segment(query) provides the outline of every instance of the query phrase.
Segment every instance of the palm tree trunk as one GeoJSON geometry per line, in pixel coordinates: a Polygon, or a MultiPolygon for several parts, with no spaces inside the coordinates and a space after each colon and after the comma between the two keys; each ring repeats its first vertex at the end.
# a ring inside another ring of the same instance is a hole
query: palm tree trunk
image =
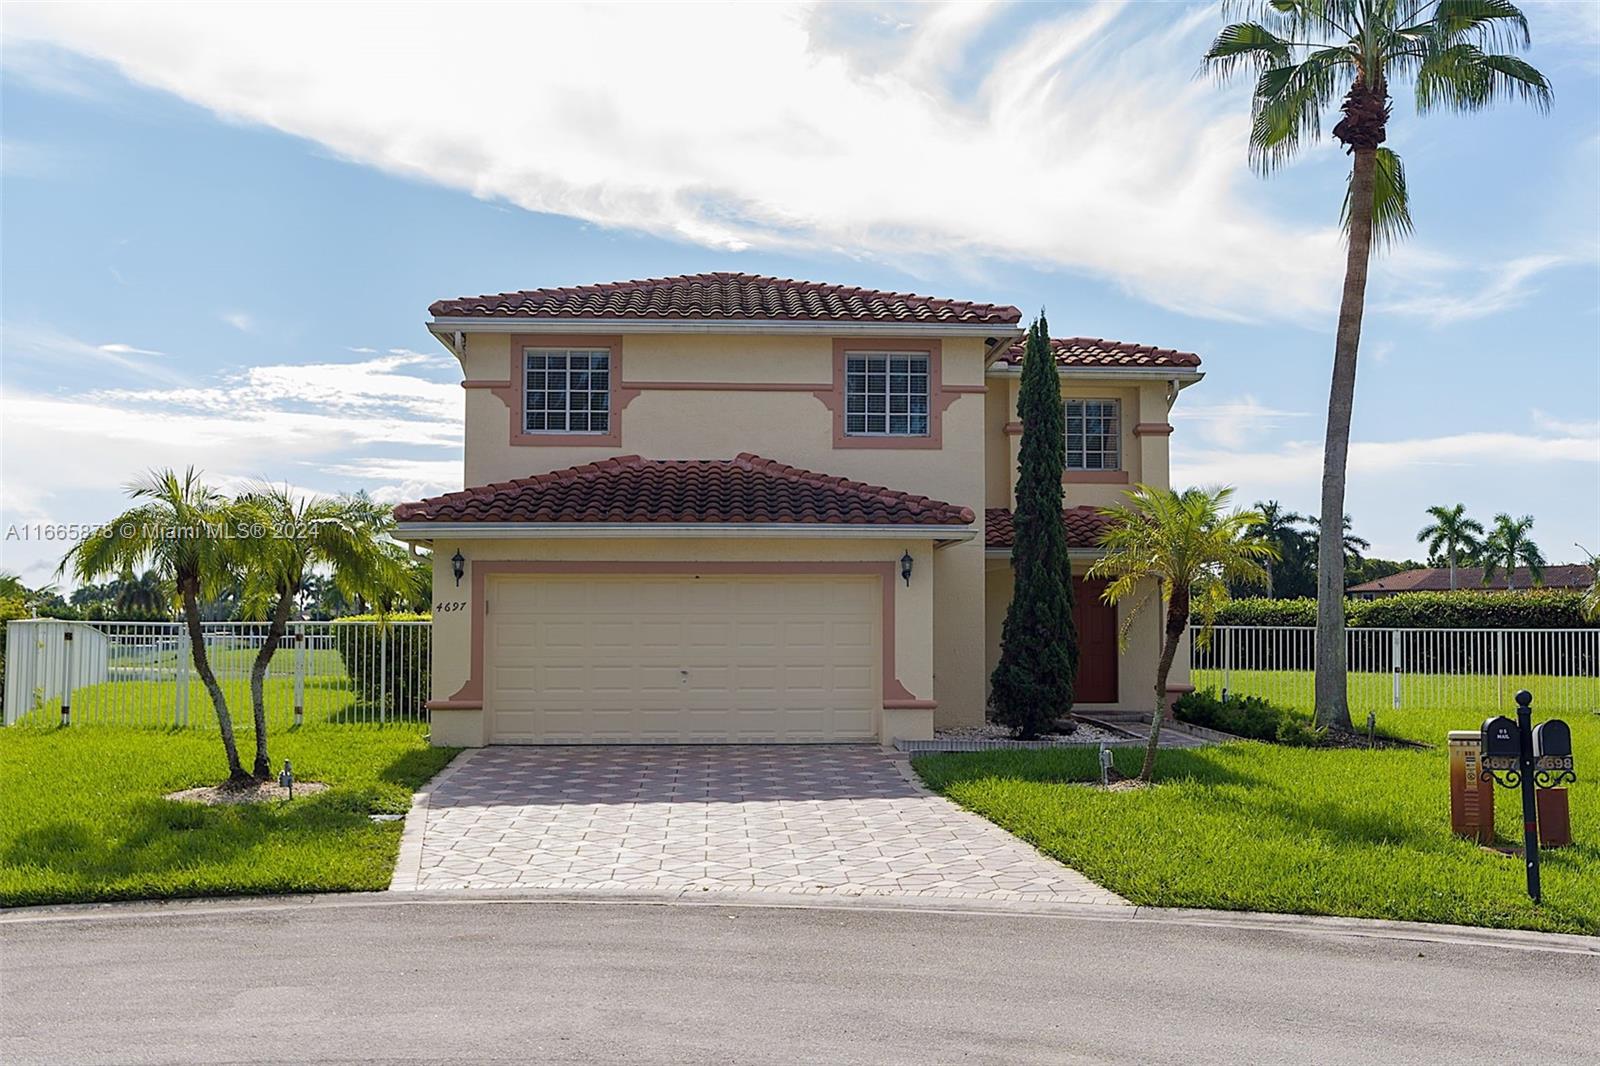
{"type": "Polygon", "coordinates": [[[193,663],[210,696],[218,719],[219,729],[226,755],[229,771],[228,782],[236,784],[250,783],[252,777],[244,771],[239,755],[231,715],[226,704],[226,697],[209,663],[198,600],[198,589],[191,583],[184,582],[179,587],[190,640],[193,663]]]}
{"type": "Polygon", "coordinates": [[[1175,595],[1168,608],[1164,629],[1164,639],[1155,684],[1156,708],[1152,716],[1151,729],[1139,778],[1141,782],[1149,783],[1153,777],[1161,729],[1167,710],[1167,687],[1170,671],[1177,649],[1188,623],[1188,597],[1175,595]]]}
{"type": "Polygon", "coordinates": [[[264,704],[264,681],[272,659],[282,640],[293,603],[293,593],[285,593],[280,597],[272,615],[267,636],[258,652],[251,669],[251,694],[256,747],[253,770],[254,777],[259,780],[268,780],[272,778],[271,762],[268,752],[267,725],[264,704]]]}
{"type": "Polygon", "coordinates": [[[1449,587],[1452,592],[1457,591],[1457,554],[1453,541],[1449,550],[1449,587]]]}
{"type": "Polygon", "coordinates": [[[1338,323],[1326,430],[1318,559],[1318,599],[1315,686],[1316,726],[1352,729],[1347,694],[1343,525],[1348,451],[1358,352],[1371,247],[1373,195],[1376,147],[1355,147],[1350,194],[1350,222],[1346,274],[1338,323]]]}

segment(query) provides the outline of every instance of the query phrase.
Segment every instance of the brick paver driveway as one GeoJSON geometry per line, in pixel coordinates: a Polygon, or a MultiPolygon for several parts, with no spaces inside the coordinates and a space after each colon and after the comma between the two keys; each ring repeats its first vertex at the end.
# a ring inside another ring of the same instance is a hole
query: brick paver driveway
{"type": "Polygon", "coordinates": [[[468,754],[436,782],[425,810],[412,813],[394,887],[424,889],[521,887],[661,891],[732,889],[859,895],[905,895],[1119,904],[1125,902],[992,824],[923,789],[878,749],[866,746],[687,746],[683,747],[493,747],[468,754]]]}

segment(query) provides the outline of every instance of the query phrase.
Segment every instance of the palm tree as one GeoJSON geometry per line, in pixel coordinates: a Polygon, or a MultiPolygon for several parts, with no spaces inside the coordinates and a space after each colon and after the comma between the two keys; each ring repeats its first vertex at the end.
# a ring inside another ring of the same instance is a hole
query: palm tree
{"type": "Polygon", "coordinates": [[[1600,620],[1600,557],[1589,552],[1580,544],[1575,544],[1586,555],[1591,574],[1591,582],[1580,599],[1579,609],[1583,617],[1588,620],[1600,620]]]}
{"type": "Polygon", "coordinates": [[[170,601],[168,593],[159,575],[153,570],[147,570],[136,578],[129,574],[117,580],[114,604],[117,611],[123,618],[164,618],[170,613],[170,601]]]}
{"type": "MultiPolygon", "coordinates": [[[[1364,552],[1371,549],[1370,541],[1353,533],[1352,528],[1352,520],[1349,514],[1345,514],[1342,518],[1339,538],[1342,549],[1344,571],[1348,571],[1362,562],[1364,552]]],[[[1320,517],[1313,517],[1308,520],[1312,528],[1319,547],[1319,566],[1320,564],[1320,547],[1322,539],[1322,526],[1320,517]]],[[[1342,572],[1341,581],[1345,578],[1342,572]]]]}
{"type": "Polygon", "coordinates": [[[267,530],[267,534],[233,541],[242,581],[241,608],[246,618],[267,618],[269,630],[252,664],[250,681],[256,743],[253,774],[262,781],[271,777],[264,698],[264,679],[313,569],[328,567],[333,582],[346,596],[370,598],[383,614],[394,591],[407,595],[416,578],[404,551],[385,536],[389,512],[357,497],[306,497],[298,499],[285,487],[263,486],[239,497],[232,508],[244,528],[267,530]]]}
{"type": "Polygon", "coordinates": [[[181,476],[171,469],[154,471],[127,486],[128,495],[138,503],[68,551],[58,572],[70,571],[81,582],[112,574],[124,574],[148,564],[162,583],[174,587],[180,598],[188,631],[194,665],[213,702],[229,769],[229,784],[247,784],[250,780],[239,759],[233,724],[224,693],[208,660],[199,601],[232,580],[223,534],[225,517],[224,498],[201,480],[193,466],[181,476]]]}
{"type": "Polygon", "coordinates": [[[1509,514],[1500,513],[1495,516],[1495,524],[1482,544],[1482,558],[1484,565],[1483,584],[1488,585],[1501,567],[1506,571],[1508,590],[1515,590],[1515,572],[1519,563],[1528,567],[1534,584],[1542,584],[1545,561],[1541,551],[1528,535],[1534,523],[1530,515],[1513,520],[1509,514]]]}
{"type": "Polygon", "coordinates": [[[1443,551],[1448,561],[1450,591],[1457,591],[1457,570],[1459,561],[1473,559],[1481,547],[1481,539],[1485,532],[1482,524],[1466,515],[1464,505],[1459,503],[1451,507],[1437,505],[1429,507],[1426,513],[1435,520],[1418,532],[1417,539],[1419,543],[1424,543],[1432,556],[1443,551]]]}
{"type": "Polygon", "coordinates": [[[1163,585],[1167,591],[1164,638],[1155,685],[1156,707],[1139,780],[1149,782],[1153,772],[1160,730],[1167,706],[1167,684],[1172,662],[1193,613],[1201,621],[1200,641],[1208,640],[1217,610],[1229,599],[1229,583],[1262,584],[1267,579],[1264,564],[1277,557],[1278,548],[1250,531],[1264,519],[1259,512],[1240,511],[1224,512],[1234,490],[1190,488],[1181,493],[1140,484],[1127,493],[1128,504],[1100,510],[1109,521],[1100,541],[1105,554],[1088,570],[1089,577],[1112,577],[1103,596],[1113,605],[1137,593],[1140,597],[1123,619],[1123,640],[1133,619],[1151,598],[1150,585],[1154,578],[1157,598],[1163,585]]]}
{"type": "MultiPolygon", "coordinates": [[[[1249,0],[1227,4],[1247,19],[1224,27],[1204,57],[1207,66],[1223,77],[1246,69],[1255,75],[1249,152],[1252,165],[1266,175],[1320,137],[1322,113],[1338,100],[1342,117],[1330,133],[1353,156],[1343,212],[1347,241],[1345,275],[1336,335],[1326,431],[1320,514],[1325,528],[1334,529],[1343,513],[1355,375],[1369,264],[1374,238],[1381,244],[1410,233],[1411,221],[1404,172],[1398,154],[1385,146],[1391,85],[1410,80],[1419,113],[1441,108],[1476,112],[1503,97],[1519,97],[1546,111],[1553,96],[1546,78],[1526,61],[1486,49],[1527,47],[1531,41],[1524,15],[1508,0],[1249,0]]],[[[1319,543],[1317,651],[1315,693],[1316,725],[1349,728],[1342,537],[1330,534],[1319,543]]]]}
{"type": "MultiPolygon", "coordinates": [[[[1249,532],[1253,536],[1271,543],[1277,550],[1279,559],[1290,556],[1298,548],[1303,546],[1306,538],[1303,527],[1307,521],[1306,517],[1295,512],[1285,510],[1277,500],[1255,503],[1255,510],[1261,517],[1261,521],[1252,527],[1249,532]]],[[[1263,563],[1267,577],[1266,590],[1268,598],[1274,598],[1274,563],[1270,560],[1263,563]]]]}

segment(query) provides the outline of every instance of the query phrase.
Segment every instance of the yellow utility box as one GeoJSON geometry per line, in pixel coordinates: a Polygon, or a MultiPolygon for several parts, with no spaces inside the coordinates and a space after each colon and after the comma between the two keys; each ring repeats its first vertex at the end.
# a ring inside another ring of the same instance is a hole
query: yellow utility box
{"type": "Polygon", "coordinates": [[[1494,842],[1494,781],[1481,780],[1482,761],[1481,752],[1482,737],[1479,730],[1461,730],[1448,733],[1451,826],[1454,833],[1487,845],[1494,842]]]}

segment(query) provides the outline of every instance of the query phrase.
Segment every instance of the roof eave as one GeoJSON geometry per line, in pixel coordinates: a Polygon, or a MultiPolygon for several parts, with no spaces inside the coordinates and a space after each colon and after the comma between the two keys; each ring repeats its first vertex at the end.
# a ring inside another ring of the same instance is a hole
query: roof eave
{"type": "Polygon", "coordinates": [[[674,538],[748,539],[913,539],[954,543],[973,539],[977,532],[968,525],[808,523],[684,523],[655,522],[637,523],[588,522],[541,523],[531,522],[400,522],[394,527],[393,536],[401,541],[419,542],[440,539],[605,539],[674,538]]]}
{"type": "MultiPolygon", "coordinates": [[[[1082,380],[1152,380],[1177,381],[1181,389],[1204,379],[1205,373],[1192,367],[1155,366],[1145,367],[1099,367],[1057,366],[1058,376],[1082,380]]],[[[986,369],[985,377],[1020,377],[1023,369],[1019,366],[993,365],[986,369]]]]}
{"type": "Polygon", "coordinates": [[[937,335],[977,336],[985,338],[1014,338],[1022,335],[1022,328],[1015,324],[924,321],[741,319],[562,318],[505,316],[441,316],[430,319],[425,326],[448,348],[456,352],[455,335],[472,333],[569,334],[573,333],[644,334],[680,333],[699,334],[792,334],[920,336],[937,335]]]}

